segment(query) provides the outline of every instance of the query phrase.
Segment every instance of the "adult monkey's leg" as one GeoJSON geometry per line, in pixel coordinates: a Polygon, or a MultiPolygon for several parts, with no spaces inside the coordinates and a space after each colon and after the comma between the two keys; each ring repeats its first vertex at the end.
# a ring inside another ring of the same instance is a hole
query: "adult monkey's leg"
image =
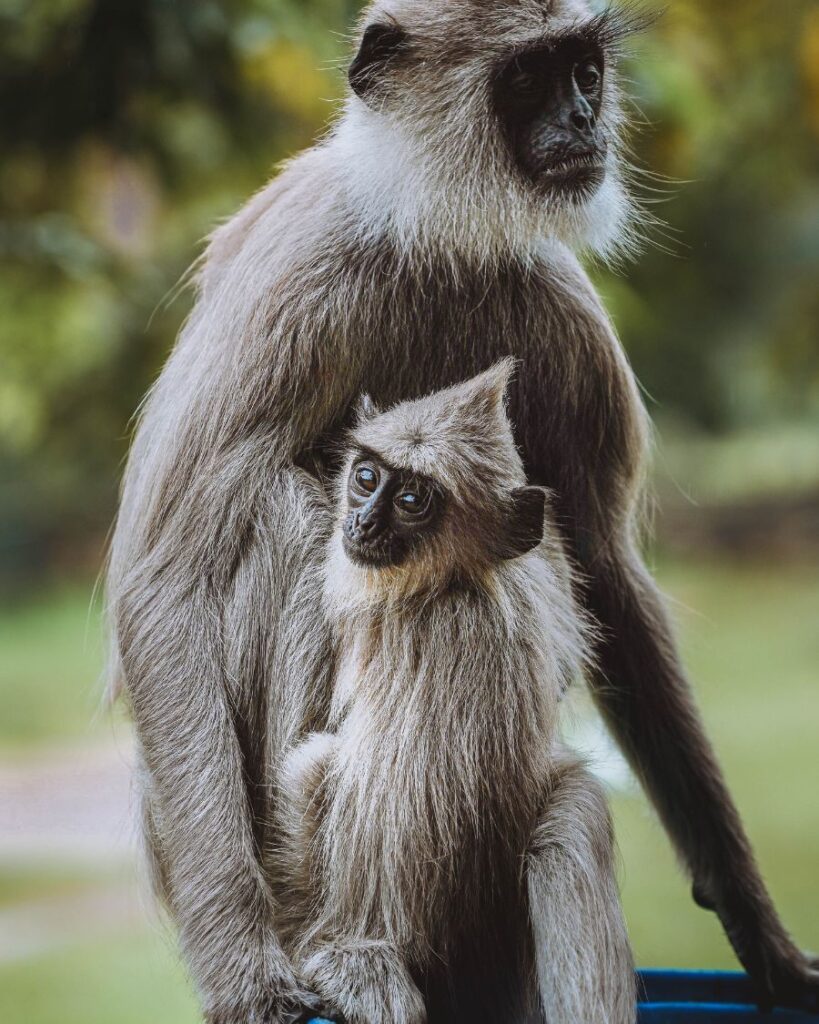
{"type": "Polygon", "coordinates": [[[798,1002],[819,980],[819,975],[787,934],[767,893],[739,816],[706,733],[682,666],[663,598],[632,546],[627,542],[586,565],[589,606],[603,627],[598,653],[600,671],[594,689],[597,702],[644,785],[690,873],[697,902],[716,911],[741,962],[758,983],[761,1001],[798,1002]]]}
{"type": "Polygon", "coordinates": [[[526,860],[528,902],[534,941],[539,993],[546,1020],[551,1024],[632,1024],[636,1013],[636,992],[631,953],[615,881],[613,835],[609,811],[600,785],[580,763],[566,755],[553,771],[542,819],[533,832],[526,860]]]}
{"type": "MultiPolygon", "coordinates": [[[[180,931],[183,950],[202,999],[207,1019],[215,1024],[278,1024],[292,1007],[309,1002],[293,972],[275,931],[275,911],[259,856],[259,834],[247,778],[261,772],[238,729],[271,681],[262,648],[254,664],[251,659],[238,667],[231,655],[238,621],[261,636],[280,633],[277,615],[288,607],[286,594],[274,591],[273,559],[276,552],[287,551],[295,569],[305,553],[305,515],[309,508],[297,471],[281,471],[274,477],[266,473],[265,446],[245,445],[241,456],[226,453],[203,484],[191,486],[184,508],[170,508],[148,550],[132,560],[121,577],[112,578],[111,595],[121,662],[151,786],[152,816],[161,848],[164,889],[180,931]],[[237,594],[237,583],[250,573],[253,584],[237,594]],[[203,513],[216,508],[224,513],[217,519],[203,513]]],[[[287,576],[277,575],[280,592],[287,588],[287,576]]],[[[250,644],[242,643],[246,660],[250,644]]]]}

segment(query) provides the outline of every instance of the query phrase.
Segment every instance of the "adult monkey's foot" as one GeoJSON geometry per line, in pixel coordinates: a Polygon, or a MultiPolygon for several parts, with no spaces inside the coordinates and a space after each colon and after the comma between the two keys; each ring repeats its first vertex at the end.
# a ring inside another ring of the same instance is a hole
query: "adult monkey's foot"
{"type": "Polygon", "coordinates": [[[343,1020],[347,1024],[426,1024],[426,1010],[422,996],[398,953],[387,943],[371,940],[320,944],[308,952],[302,965],[302,971],[309,985],[342,1014],[327,1014],[331,1021],[343,1020]]]}
{"type": "Polygon", "coordinates": [[[256,1002],[253,1007],[242,1006],[206,1014],[207,1024],[306,1024],[310,1021],[332,1024],[346,1024],[341,1016],[328,1010],[319,998],[308,993],[301,993],[300,997],[294,998],[292,994],[286,997],[269,999],[263,1002],[256,1002]]]}
{"type": "Polygon", "coordinates": [[[704,887],[695,885],[693,889],[694,900],[699,906],[717,913],[738,958],[752,980],[760,1009],[767,1010],[779,1006],[819,1012],[819,958],[804,954],[794,943],[783,927],[766,897],[761,900],[761,908],[752,907],[745,897],[734,894],[718,899],[711,897],[704,887]]]}
{"type": "Polygon", "coordinates": [[[341,1014],[332,1012],[325,1008],[317,1009],[305,1006],[296,1011],[294,1010],[292,1016],[286,1018],[285,1024],[346,1024],[346,1022],[341,1014]]]}
{"type": "Polygon", "coordinates": [[[238,1000],[230,1001],[226,999],[216,1007],[206,1009],[205,1018],[208,1024],[294,1024],[320,1018],[344,1024],[340,1015],[333,1013],[323,1000],[295,978],[291,973],[287,972],[286,978],[281,978],[265,992],[246,994],[238,1000]]]}
{"type": "MultiPolygon", "coordinates": [[[[304,1009],[297,1015],[292,1018],[292,1024],[346,1024],[340,1015],[328,1016],[324,1012],[317,1014],[313,1011],[304,1009]]],[[[291,1024],[289,1020],[287,1024],[291,1024]]]]}

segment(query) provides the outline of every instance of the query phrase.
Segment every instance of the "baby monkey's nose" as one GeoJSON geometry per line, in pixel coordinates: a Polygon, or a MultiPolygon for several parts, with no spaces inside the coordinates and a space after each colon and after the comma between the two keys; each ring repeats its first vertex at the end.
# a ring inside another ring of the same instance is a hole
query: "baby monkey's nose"
{"type": "Polygon", "coordinates": [[[356,538],[362,541],[370,541],[381,535],[384,531],[385,525],[383,517],[377,509],[363,509],[355,513],[353,526],[356,538]]]}

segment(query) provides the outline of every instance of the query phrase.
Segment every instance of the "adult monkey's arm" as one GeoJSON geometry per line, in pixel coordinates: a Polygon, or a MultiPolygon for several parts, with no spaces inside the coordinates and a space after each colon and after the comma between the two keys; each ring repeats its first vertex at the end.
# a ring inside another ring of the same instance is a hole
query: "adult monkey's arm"
{"type": "Polygon", "coordinates": [[[819,978],[785,931],[763,883],[738,814],[705,731],[681,663],[662,596],[632,546],[626,540],[594,560],[588,587],[589,606],[604,628],[598,652],[600,671],[594,690],[597,703],[640,778],[691,875],[697,902],[716,911],[740,960],[759,985],[761,1001],[798,1002],[819,978]]]}
{"type": "Polygon", "coordinates": [[[539,403],[540,414],[530,432],[536,451],[533,473],[554,485],[568,531],[569,545],[580,570],[585,602],[602,627],[597,648],[598,673],[591,681],[596,702],[643,784],[692,879],[696,900],[716,910],[741,961],[757,981],[761,999],[772,992],[777,1002],[794,1002],[816,991],[819,978],[786,933],[771,902],[703,724],[682,664],[663,598],[644,565],[636,545],[647,442],[647,421],[636,384],[609,320],[585,273],[573,257],[554,268],[563,286],[556,302],[563,320],[561,334],[568,359],[566,380],[549,380],[545,394],[573,394],[576,403],[557,410],[553,402],[539,403]],[[554,466],[562,467],[556,479],[548,476],[554,466]]]}
{"type": "MultiPolygon", "coordinates": [[[[287,684],[277,658],[288,613],[288,599],[321,523],[312,523],[309,488],[293,460],[348,403],[345,374],[321,372],[322,323],[317,317],[315,336],[291,332],[286,312],[298,304],[271,280],[262,302],[253,270],[262,264],[250,246],[246,258],[207,268],[208,283],[144,411],[128,470],[112,557],[109,590],[122,677],[128,691],[149,778],[150,817],[157,831],[162,880],[208,1020],[216,1024],[279,1024],[289,1007],[306,1003],[275,932],[275,909],[260,860],[260,825],[249,783],[271,784],[262,759],[277,740],[258,741],[258,730],[287,733],[278,718],[298,719],[302,693],[281,693],[287,684]]],[[[319,633],[311,631],[311,645],[319,647],[319,633]]]]}
{"type": "Polygon", "coordinates": [[[247,636],[276,630],[275,615],[265,616],[279,601],[272,572],[265,572],[264,563],[275,564],[275,532],[269,492],[280,499],[289,489],[275,484],[266,473],[265,452],[246,441],[244,452],[228,451],[199,495],[183,510],[192,528],[175,533],[179,512],[171,512],[161,536],[149,553],[134,564],[118,592],[115,608],[120,657],[150,782],[151,813],[158,824],[164,888],[180,932],[182,947],[209,1021],[219,1024],[276,1024],[291,1004],[300,1007],[310,1000],[300,989],[275,933],[275,911],[259,859],[247,778],[262,774],[240,742],[236,723],[264,717],[253,710],[263,686],[273,685],[262,659],[229,658],[242,672],[227,676],[226,620],[239,621],[247,636]],[[245,604],[236,607],[232,575],[238,561],[259,565],[245,604]]]}
{"type": "MultiPolygon", "coordinates": [[[[203,507],[199,514],[190,500],[184,510],[169,511],[161,536],[148,553],[136,561],[115,593],[115,614],[120,657],[145,762],[150,775],[151,813],[158,824],[164,888],[180,933],[183,950],[210,1022],[273,1021],[299,988],[275,936],[273,908],[255,849],[244,763],[224,677],[223,610],[227,597],[229,553],[236,541],[228,536],[228,522],[217,532],[203,507]],[[199,525],[199,536],[180,526],[184,514],[199,525]],[[214,549],[224,542],[226,559],[221,565],[214,549]]],[[[252,514],[253,496],[238,489],[231,495],[215,487],[201,487],[201,499],[208,495],[212,514],[219,502],[228,521],[242,504],[252,514]]]]}

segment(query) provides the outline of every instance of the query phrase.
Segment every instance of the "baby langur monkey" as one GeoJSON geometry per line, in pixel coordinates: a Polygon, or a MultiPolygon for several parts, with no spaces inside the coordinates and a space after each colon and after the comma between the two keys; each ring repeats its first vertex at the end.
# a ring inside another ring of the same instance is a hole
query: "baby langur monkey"
{"type": "Polygon", "coordinates": [[[338,489],[339,518],[326,561],[325,600],[341,647],[328,733],[315,733],[290,752],[284,771],[284,860],[279,901],[288,947],[306,982],[347,1024],[536,1024],[630,1024],[636,1014],[632,962],[614,879],[611,824],[601,788],[578,761],[560,750],[554,730],[560,697],[584,663],[586,630],[572,598],[570,574],[541,489],[528,487],[503,403],[513,361],[508,360],[466,383],[380,413],[364,399],[338,489]]]}

